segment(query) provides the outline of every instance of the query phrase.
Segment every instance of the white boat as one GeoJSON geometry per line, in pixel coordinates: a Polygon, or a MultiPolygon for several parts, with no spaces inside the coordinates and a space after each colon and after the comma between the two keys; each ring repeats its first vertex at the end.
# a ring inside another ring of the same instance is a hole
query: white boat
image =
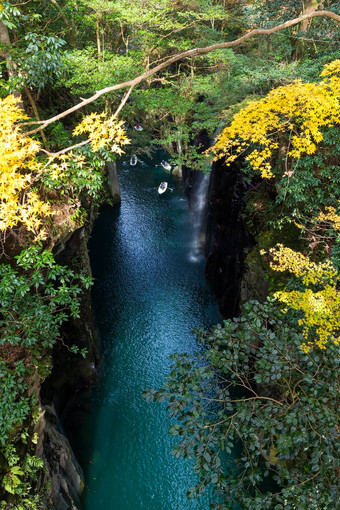
{"type": "Polygon", "coordinates": [[[133,126],[136,131],[143,131],[143,127],[139,124],[137,124],[133,126]]]}
{"type": "Polygon", "coordinates": [[[158,188],[158,193],[161,194],[162,194],[167,190],[168,184],[167,182],[161,182],[158,188]]]}
{"type": "Polygon", "coordinates": [[[138,161],[138,159],[136,155],[134,154],[133,154],[130,159],[130,165],[132,166],[136,166],[136,165],[138,161]]]}
{"type": "Polygon", "coordinates": [[[168,171],[171,171],[171,164],[166,161],[162,160],[161,163],[160,163],[163,168],[168,171]]]}

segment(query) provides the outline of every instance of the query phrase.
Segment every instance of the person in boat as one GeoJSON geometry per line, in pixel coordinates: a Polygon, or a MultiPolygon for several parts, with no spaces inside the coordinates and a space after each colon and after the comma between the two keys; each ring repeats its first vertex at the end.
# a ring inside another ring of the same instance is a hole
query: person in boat
{"type": "Polygon", "coordinates": [[[138,159],[136,155],[134,154],[133,154],[130,159],[130,165],[132,166],[136,166],[136,165],[138,161],[138,159]]]}
{"type": "Polygon", "coordinates": [[[142,131],[143,129],[143,127],[139,124],[138,123],[134,125],[134,129],[138,131],[142,131]]]}
{"type": "Polygon", "coordinates": [[[168,161],[162,160],[161,162],[161,166],[166,170],[170,171],[171,170],[171,166],[170,163],[166,162],[168,161]]]}

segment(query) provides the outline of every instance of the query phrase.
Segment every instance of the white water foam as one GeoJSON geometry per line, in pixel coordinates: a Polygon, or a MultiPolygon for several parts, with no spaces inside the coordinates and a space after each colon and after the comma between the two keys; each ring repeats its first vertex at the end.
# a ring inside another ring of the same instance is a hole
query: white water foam
{"type": "Polygon", "coordinates": [[[201,172],[199,178],[200,180],[197,186],[195,195],[192,201],[193,228],[192,239],[189,254],[189,260],[195,263],[201,261],[204,256],[204,249],[206,233],[205,230],[205,220],[207,204],[207,200],[210,177],[210,174],[201,172]]]}
{"type": "MultiPolygon", "coordinates": [[[[211,167],[210,165],[206,167],[206,172],[200,172],[200,180],[196,188],[195,194],[192,200],[192,213],[194,217],[193,222],[193,234],[189,254],[189,260],[195,263],[201,261],[205,255],[204,253],[206,237],[206,225],[205,221],[207,212],[208,200],[208,194],[211,171],[211,167]]],[[[216,129],[212,140],[210,146],[213,146],[225,123],[223,119],[216,129]]]]}

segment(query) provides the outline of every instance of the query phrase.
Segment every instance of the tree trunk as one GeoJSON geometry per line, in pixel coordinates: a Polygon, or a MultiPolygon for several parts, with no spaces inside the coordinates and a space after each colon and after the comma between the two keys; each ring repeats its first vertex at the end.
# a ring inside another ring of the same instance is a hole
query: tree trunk
{"type": "MultiPolygon", "coordinates": [[[[0,43],[4,45],[4,49],[0,49],[0,54],[5,60],[9,78],[15,75],[14,65],[10,57],[8,52],[6,50],[6,46],[10,46],[11,44],[10,38],[7,26],[0,20],[0,43]]],[[[15,90],[11,93],[19,100],[19,106],[23,111],[24,106],[21,100],[21,94],[20,90],[15,90]]]]}
{"type": "Polygon", "coordinates": [[[7,26],[1,21],[0,22],[0,43],[5,44],[10,44],[10,40],[7,26]]]}
{"type": "MultiPolygon", "coordinates": [[[[301,37],[301,39],[293,37],[293,50],[292,55],[294,60],[302,59],[305,55],[305,42],[301,37]]],[[[321,4],[318,0],[304,0],[303,5],[303,15],[307,14],[311,14],[316,11],[321,4]]],[[[311,26],[312,18],[309,18],[302,21],[299,26],[299,31],[303,38],[306,33],[307,33],[311,26]]]]}
{"type": "Polygon", "coordinates": [[[272,38],[269,36],[268,35],[266,39],[267,41],[267,51],[268,53],[272,53],[273,51],[272,38]]]}
{"type": "MultiPolygon", "coordinates": [[[[40,118],[38,110],[35,102],[34,99],[29,90],[27,87],[24,87],[24,90],[28,99],[30,103],[34,114],[37,120],[40,121],[40,118]]],[[[46,137],[43,131],[42,130],[41,134],[44,146],[44,148],[48,151],[49,149],[46,137]]]]}
{"type": "MultiPolygon", "coordinates": [[[[176,142],[178,156],[179,155],[181,158],[182,154],[182,146],[181,139],[178,139],[176,142]]],[[[178,173],[179,171],[181,176],[182,174],[182,163],[179,163],[178,166],[178,173]]]]}
{"type": "Polygon", "coordinates": [[[96,22],[96,33],[97,43],[98,59],[99,61],[101,54],[101,50],[100,33],[100,18],[99,13],[97,10],[96,17],[97,15],[96,22]]]}
{"type": "Polygon", "coordinates": [[[71,42],[74,47],[76,46],[76,43],[73,35],[73,31],[75,34],[76,30],[76,29],[74,25],[72,23],[71,27],[63,11],[63,8],[60,6],[56,0],[51,0],[51,3],[56,6],[56,7],[59,11],[61,17],[64,23],[68,30],[67,31],[69,37],[71,42]]]}

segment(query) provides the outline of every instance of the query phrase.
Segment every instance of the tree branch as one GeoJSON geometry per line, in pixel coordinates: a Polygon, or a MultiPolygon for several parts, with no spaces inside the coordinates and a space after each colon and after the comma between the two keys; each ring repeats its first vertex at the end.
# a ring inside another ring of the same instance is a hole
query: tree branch
{"type": "Polygon", "coordinates": [[[118,108],[115,113],[114,112],[113,118],[116,118],[125,104],[133,89],[134,85],[131,85],[131,86],[126,94],[122,100],[118,108]]]}
{"type": "MultiPolygon", "coordinates": [[[[340,23],[340,16],[330,11],[326,11],[322,10],[303,15],[299,17],[269,29],[254,29],[244,35],[233,41],[229,41],[212,45],[202,48],[197,48],[185,51],[174,56],[131,80],[107,87],[98,91],[93,95],[61,113],[45,121],[37,128],[26,133],[26,135],[30,135],[40,131],[52,123],[74,112],[97,99],[107,93],[129,87],[134,87],[150,76],[162,70],[177,61],[188,57],[192,57],[204,55],[213,51],[236,46],[256,35],[269,35],[300,23],[305,20],[315,17],[328,17],[340,23]]],[[[39,124],[39,122],[28,122],[27,124],[39,124]]]]}
{"type": "Polygon", "coordinates": [[[63,149],[58,152],[54,153],[52,153],[44,149],[40,149],[41,151],[45,153],[49,156],[52,157],[56,157],[65,153],[69,152],[69,151],[74,149],[85,145],[90,142],[90,138],[86,140],[69,147],[63,149]]]}

